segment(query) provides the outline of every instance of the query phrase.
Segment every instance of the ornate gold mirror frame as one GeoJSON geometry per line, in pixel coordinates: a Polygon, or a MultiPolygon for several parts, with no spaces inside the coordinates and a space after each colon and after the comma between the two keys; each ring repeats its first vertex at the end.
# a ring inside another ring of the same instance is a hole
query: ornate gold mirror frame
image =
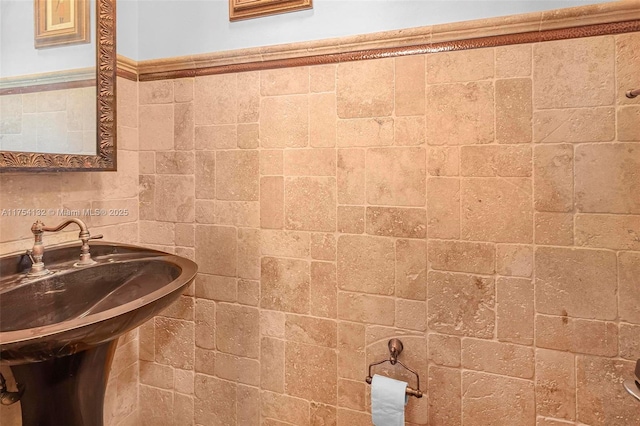
{"type": "Polygon", "coordinates": [[[97,155],[90,155],[58,154],[10,151],[0,151],[0,172],[26,172],[77,171],[111,171],[116,170],[116,62],[116,33],[115,29],[116,11],[116,0],[97,0],[96,5],[97,13],[96,50],[97,54],[96,69],[97,121],[97,155]]]}

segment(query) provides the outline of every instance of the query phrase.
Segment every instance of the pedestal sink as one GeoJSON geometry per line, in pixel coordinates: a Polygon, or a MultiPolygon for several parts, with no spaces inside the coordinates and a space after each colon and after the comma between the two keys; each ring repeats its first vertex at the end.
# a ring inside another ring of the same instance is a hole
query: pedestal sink
{"type": "Polygon", "coordinates": [[[88,266],[75,266],[80,248],[78,244],[47,248],[45,254],[46,267],[53,273],[40,277],[27,277],[25,273],[31,266],[30,258],[22,253],[0,257],[0,364],[9,365],[20,388],[24,390],[20,398],[23,426],[102,426],[104,395],[110,367],[119,336],[139,326],[171,304],[195,278],[198,266],[188,259],[162,252],[134,246],[95,241],[91,246],[91,254],[96,263],[88,266]]]}

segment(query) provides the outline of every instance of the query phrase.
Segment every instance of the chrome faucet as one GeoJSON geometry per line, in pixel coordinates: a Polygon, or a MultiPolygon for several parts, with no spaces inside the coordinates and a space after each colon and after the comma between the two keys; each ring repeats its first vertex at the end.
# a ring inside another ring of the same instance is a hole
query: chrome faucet
{"type": "Polygon", "coordinates": [[[43,261],[44,249],[42,238],[44,232],[57,232],[65,228],[69,225],[73,223],[77,224],[80,229],[79,238],[82,242],[80,256],[80,260],[73,266],[81,266],[90,265],[96,263],[91,257],[90,253],[89,240],[94,239],[99,239],[103,237],[102,235],[90,236],[87,225],[81,220],[77,218],[73,218],[61,223],[55,227],[47,227],[39,220],[32,225],[31,229],[35,239],[33,248],[26,251],[32,262],[32,266],[28,276],[39,276],[46,275],[50,273],[46,268],[43,261]]]}

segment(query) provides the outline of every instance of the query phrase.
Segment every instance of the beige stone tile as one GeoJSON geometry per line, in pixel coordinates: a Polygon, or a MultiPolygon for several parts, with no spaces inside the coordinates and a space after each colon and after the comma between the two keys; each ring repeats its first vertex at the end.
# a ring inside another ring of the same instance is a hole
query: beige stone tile
{"type": "Polygon", "coordinates": [[[572,213],[535,212],[535,243],[544,245],[571,246],[574,242],[574,218],[572,213]]]}
{"type": "Polygon", "coordinates": [[[260,314],[260,318],[261,334],[265,336],[284,338],[285,334],[285,324],[286,318],[285,313],[277,311],[270,311],[261,309],[260,314]]]}
{"type": "Polygon", "coordinates": [[[329,64],[325,65],[318,65],[309,67],[310,81],[310,91],[313,93],[328,92],[335,91],[336,79],[336,71],[337,65],[333,64],[329,64]]]}
{"type": "Polygon", "coordinates": [[[336,242],[335,235],[330,233],[311,233],[310,250],[311,258],[316,260],[335,261],[336,259],[336,242]]]}
{"type": "Polygon", "coordinates": [[[174,135],[173,131],[174,121],[174,112],[173,105],[145,105],[139,107],[140,124],[139,131],[139,144],[140,150],[147,150],[154,151],[174,149],[174,135]]]}
{"type": "Polygon", "coordinates": [[[640,423],[640,413],[637,408],[637,401],[629,397],[621,382],[628,377],[634,367],[633,362],[589,356],[577,356],[577,420],[582,423],[598,426],[612,425],[616,424],[627,425],[640,423]]]}
{"type": "Polygon", "coordinates": [[[640,342],[636,337],[640,331],[640,326],[623,323],[619,323],[619,340],[618,344],[619,348],[619,356],[622,358],[637,361],[637,355],[640,351],[640,342]]]}
{"type": "Polygon", "coordinates": [[[310,279],[309,266],[308,262],[300,260],[285,259],[281,259],[270,257],[263,257],[261,261],[261,308],[270,309],[298,313],[309,313],[309,293],[310,279]]]}
{"type": "Polygon", "coordinates": [[[635,33],[621,34],[615,37],[616,49],[616,58],[617,100],[618,104],[639,104],[640,98],[631,99],[627,98],[624,94],[630,89],[629,82],[633,81],[637,73],[635,65],[638,57],[640,42],[640,37],[635,33]]]}
{"type": "Polygon", "coordinates": [[[170,80],[161,80],[157,81],[139,82],[138,92],[139,100],[138,98],[139,105],[173,103],[174,99],[174,83],[170,80]]]}
{"type": "Polygon", "coordinates": [[[178,223],[175,226],[175,244],[179,246],[192,247],[194,246],[195,240],[194,225],[190,224],[178,223]]]}
{"type": "Polygon", "coordinates": [[[344,379],[338,379],[337,388],[338,393],[337,404],[340,407],[350,408],[349,409],[362,411],[366,410],[366,383],[359,381],[355,381],[344,379]]]}
{"type": "Polygon", "coordinates": [[[371,416],[370,414],[358,411],[355,411],[343,408],[337,408],[337,426],[371,426],[371,416]]]}
{"type": "Polygon", "coordinates": [[[260,250],[263,255],[287,257],[300,258],[308,258],[310,251],[310,234],[306,232],[275,230],[261,230],[261,237],[260,250]]]}
{"type": "Polygon", "coordinates": [[[286,314],[285,337],[287,341],[319,346],[330,348],[335,348],[337,344],[337,326],[336,322],[332,320],[290,314],[286,314]]]}
{"type": "Polygon", "coordinates": [[[337,70],[337,85],[336,89],[338,116],[342,118],[390,116],[394,108],[394,59],[378,59],[376,60],[338,63],[337,70]]]}
{"type": "Polygon", "coordinates": [[[428,397],[429,409],[428,413],[429,425],[440,426],[461,426],[462,422],[461,415],[462,411],[461,380],[461,374],[459,370],[432,366],[429,368],[428,383],[429,394],[428,397]]]}
{"type": "Polygon", "coordinates": [[[536,146],[534,149],[534,203],[537,211],[566,212],[573,210],[573,202],[574,184],[573,180],[574,166],[574,151],[572,145],[552,145],[536,146]]]}
{"type": "Polygon", "coordinates": [[[399,57],[394,59],[395,71],[395,116],[423,115],[425,111],[425,55],[399,57]]]}
{"type": "Polygon", "coordinates": [[[429,146],[427,153],[427,169],[430,176],[459,176],[460,160],[460,151],[458,147],[442,146],[429,146]]]}
{"type": "Polygon", "coordinates": [[[425,133],[425,120],[424,116],[399,117],[394,120],[394,135],[395,145],[402,146],[411,146],[424,145],[426,136],[425,133]]]}
{"type": "Polygon", "coordinates": [[[427,144],[432,145],[462,145],[490,143],[494,141],[494,89],[492,81],[482,82],[459,83],[428,86],[427,95],[427,116],[429,120],[427,127],[427,144]]]}
{"type": "Polygon", "coordinates": [[[208,125],[196,126],[194,132],[195,148],[199,150],[203,149],[207,150],[222,149],[235,149],[238,145],[238,136],[237,127],[234,123],[229,125],[208,125]]]}
{"type": "Polygon", "coordinates": [[[583,353],[604,356],[615,356],[618,352],[618,329],[616,324],[612,322],[596,321],[572,318],[564,316],[556,316],[536,315],[536,345],[540,347],[567,351],[575,353],[583,353]]]}
{"type": "Polygon", "coordinates": [[[534,304],[534,290],[532,281],[528,279],[499,277],[496,281],[496,302],[497,334],[498,340],[503,341],[527,345],[532,345],[534,337],[534,317],[535,313],[534,304]]]}
{"type": "Polygon", "coordinates": [[[495,84],[496,114],[496,139],[498,143],[505,143],[509,144],[518,143],[529,143],[532,139],[532,81],[528,78],[517,79],[497,80],[495,84]]]}
{"type": "Polygon", "coordinates": [[[194,95],[194,78],[182,78],[173,80],[174,86],[173,90],[174,92],[174,101],[179,103],[184,102],[192,102],[194,95]]]}
{"type": "Polygon", "coordinates": [[[337,215],[337,229],[339,233],[356,234],[362,234],[365,230],[365,208],[362,206],[338,206],[337,215]]]}
{"type": "Polygon", "coordinates": [[[429,333],[427,346],[428,350],[428,360],[437,365],[451,367],[461,367],[461,340],[459,337],[443,335],[434,333],[429,333]]]}
{"type": "Polygon", "coordinates": [[[260,224],[262,228],[282,229],[284,225],[284,178],[280,176],[269,176],[260,178],[260,224]]]}
{"type": "Polygon", "coordinates": [[[259,159],[257,151],[218,151],[216,154],[216,195],[218,199],[225,200],[241,200],[250,201],[259,199],[259,159]]]}
{"type": "Polygon", "coordinates": [[[338,149],[337,172],[337,190],[338,202],[342,204],[364,204],[365,196],[365,151],[361,149],[338,149]]]}
{"type": "Polygon", "coordinates": [[[367,202],[371,204],[401,206],[425,206],[426,190],[426,171],[425,150],[421,148],[372,148],[367,151],[366,162],[366,184],[367,202]]]}
{"type": "Polygon", "coordinates": [[[155,152],[139,152],[139,163],[138,170],[141,175],[151,174],[155,174],[155,152]]]}
{"type": "Polygon", "coordinates": [[[213,223],[221,225],[232,225],[242,227],[251,227],[256,228],[260,226],[260,204],[256,201],[214,201],[214,212],[213,223]]]}
{"type": "Polygon", "coordinates": [[[533,348],[507,343],[503,343],[479,339],[464,338],[462,341],[462,366],[463,368],[525,379],[532,379],[534,375],[534,370],[535,360],[533,348]]]}
{"type": "Polygon", "coordinates": [[[260,393],[261,399],[261,414],[263,418],[268,417],[292,424],[303,426],[309,426],[309,401],[286,395],[277,394],[272,392],[263,391],[260,393]]]}
{"type": "Polygon", "coordinates": [[[324,93],[320,94],[314,94],[309,96],[309,144],[313,147],[335,147],[337,138],[337,125],[336,98],[334,93],[324,93]]]}
{"type": "Polygon", "coordinates": [[[230,227],[203,225],[197,225],[195,246],[196,250],[196,261],[198,264],[201,272],[219,275],[230,276],[235,276],[237,271],[237,245],[236,228],[230,227]]]}
{"type": "Polygon", "coordinates": [[[631,215],[611,215],[589,214],[579,214],[575,216],[575,244],[579,246],[599,248],[607,248],[617,250],[640,250],[640,217],[631,215]]]}
{"type": "Polygon", "coordinates": [[[140,221],[138,225],[139,227],[139,239],[140,243],[151,244],[166,244],[174,240],[174,223],[147,221],[140,221]]]}
{"type": "MultiPolygon", "coordinates": [[[[259,280],[260,276],[260,231],[256,229],[240,228],[237,235],[238,239],[237,244],[237,274],[239,278],[243,278],[251,280],[259,280]]],[[[252,285],[243,282],[243,289],[252,285]]],[[[251,298],[249,293],[244,295],[251,298]]],[[[240,303],[244,302],[239,299],[240,303]]],[[[240,296],[240,287],[239,294],[240,296]]]]}
{"type": "Polygon", "coordinates": [[[118,91],[117,102],[117,111],[118,125],[134,128],[137,128],[139,123],[139,107],[138,102],[139,88],[138,83],[122,78],[117,78],[118,91]]]}
{"type": "Polygon", "coordinates": [[[236,408],[237,418],[237,424],[244,425],[259,424],[260,420],[260,412],[261,408],[260,403],[260,393],[259,389],[253,387],[238,385],[237,390],[237,404],[236,408]]]}
{"type": "Polygon", "coordinates": [[[215,152],[211,151],[196,151],[195,156],[195,195],[197,199],[215,199],[215,152]]]}
{"type": "Polygon", "coordinates": [[[353,293],[338,291],[338,318],[343,320],[366,323],[385,325],[392,325],[394,321],[395,303],[393,298],[374,295],[353,293]]]}
{"type": "Polygon", "coordinates": [[[485,338],[492,338],[494,334],[495,322],[495,292],[493,279],[477,276],[430,271],[428,275],[427,291],[428,311],[428,325],[430,330],[456,335],[485,338]]]}
{"type": "Polygon", "coordinates": [[[192,222],[194,219],[195,184],[193,176],[177,176],[157,175],[155,178],[155,186],[154,207],[156,220],[174,222],[192,222]]]}
{"type": "Polygon", "coordinates": [[[275,150],[262,149],[260,152],[260,175],[283,175],[283,150],[273,149],[275,150]]]}
{"type": "Polygon", "coordinates": [[[536,426],[572,426],[576,424],[573,422],[567,422],[560,420],[549,418],[542,417],[538,417],[536,422],[536,426]]]}
{"type": "Polygon", "coordinates": [[[602,106],[613,104],[614,82],[614,37],[594,37],[541,43],[533,45],[533,61],[534,105],[536,109],[602,106]],[[576,81],[580,81],[581,85],[576,85],[576,81]]]}
{"type": "Polygon", "coordinates": [[[497,274],[506,276],[529,277],[532,275],[533,269],[533,251],[531,246],[522,245],[498,244],[496,252],[497,266],[497,274]]]}
{"type": "Polygon", "coordinates": [[[493,375],[479,372],[466,371],[462,372],[462,424],[470,424],[503,426],[518,425],[533,425],[535,421],[535,397],[534,386],[531,381],[493,375]]]}
{"type": "Polygon", "coordinates": [[[426,300],[427,248],[426,242],[422,241],[398,239],[395,246],[396,261],[395,266],[395,295],[405,299],[422,300],[426,300]]]}
{"type": "Polygon", "coordinates": [[[636,142],[640,141],[640,130],[638,124],[640,120],[640,106],[626,106],[618,108],[617,117],[618,140],[621,141],[636,142]]]}
{"type": "Polygon", "coordinates": [[[237,119],[239,123],[250,123],[258,121],[260,112],[260,76],[258,71],[237,73],[238,91],[236,103],[237,107],[237,119]]]}
{"type": "Polygon", "coordinates": [[[260,363],[256,360],[238,357],[220,352],[216,354],[215,371],[215,375],[220,378],[234,382],[257,386],[260,384],[260,363]]]}
{"type": "Polygon", "coordinates": [[[309,103],[308,96],[304,95],[289,95],[285,96],[262,98],[260,106],[260,144],[264,148],[304,147],[308,145],[309,133],[309,113],[308,115],[309,103]]]}
{"type": "Polygon", "coordinates": [[[575,181],[576,207],[583,212],[606,213],[640,213],[640,200],[636,195],[636,189],[640,182],[640,175],[636,172],[640,166],[640,148],[635,144],[631,143],[621,144],[588,144],[577,146],[575,156],[575,181]]]}
{"type": "Polygon", "coordinates": [[[460,183],[459,179],[447,178],[428,178],[427,217],[427,235],[431,238],[460,238],[460,183]]]}
{"type": "Polygon", "coordinates": [[[338,349],[365,350],[365,337],[366,325],[346,322],[338,322],[338,349]]]}
{"type": "Polygon", "coordinates": [[[422,301],[398,299],[396,300],[395,315],[395,326],[404,329],[422,331],[426,331],[427,325],[426,311],[427,307],[426,301],[422,301]]]}
{"type": "Polygon", "coordinates": [[[237,74],[223,74],[200,77],[195,79],[194,90],[195,125],[227,124],[236,123],[238,110],[237,105],[238,89],[237,74]]]}
{"type": "Polygon", "coordinates": [[[337,295],[336,272],[336,268],[333,263],[321,262],[312,262],[310,269],[310,287],[309,291],[310,307],[310,314],[315,316],[333,318],[337,318],[337,295]]]}
{"type": "Polygon", "coordinates": [[[332,177],[297,177],[285,179],[285,225],[286,229],[320,231],[336,231],[336,179],[332,177]]]}
{"type": "Polygon", "coordinates": [[[431,269],[439,270],[465,272],[485,274],[493,274],[495,271],[495,265],[496,249],[494,244],[459,241],[428,240],[428,258],[431,269]]]}
{"type": "Polygon", "coordinates": [[[262,96],[286,95],[291,94],[304,94],[309,92],[309,67],[298,67],[271,69],[260,71],[260,92],[262,96]]]}
{"type": "Polygon", "coordinates": [[[194,174],[195,168],[195,160],[193,152],[172,151],[162,152],[161,151],[156,153],[156,164],[155,169],[157,174],[194,174]]]}
{"type": "Polygon", "coordinates": [[[576,109],[562,109],[535,111],[533,117],[533,128],[534,142],[551,143],[569,143],[602,142],[612,141],[615,137],[615,109],[611,107],[602,107],[598,108],[576,109]]]}
{"type": "Polygon", "coordinates": [[[474,81],[494,78],[494,49],[489,48],[483,49],[455,51],[427,55],[427,61],[426,65],[427,73],[427,81],[429,84],[474,81]]]}
{"type": "Polygon", "coordinates": [[[155,361],[155,325],[154,321],[149,321],[142,325],[139,329],[139,359],[147,361],[155,361]]]}
{"type": "Polygon", "coordinates": [[[461,175],[473,177],[492,177],[496,176],[509,177],[530,177],[532,173],[532,152],[530,147],[526,145],[517,145],[507,146],[487,145],[485,146],[465,146],[461,147],[461,175]]]}
{"type": "Polygon", "coordinates": [[[139,391],[139,396],[141,403],[139,409],[142,422],[142,426],[152,425],[163,426],[172,426],[173,392],[143,385],[141,385],[139,391]]]}
{"type": "Polygon", "coordinates": [[[531,75],[532,61],[532,46],[529,44],[521,44],[523,45],[504,46],[500,46],[495,49],[495,76],[498,78],[505,78],[526,77],[531,75]]]}
{"type": "Polygon", "coordinates": [[[259,310],[254,308],[224,303],[218,303],[216,307],[216,346],[219,351],[234,355],[252,358],[258,358],[259,354],[259,310]]]}
{"type": "Polygon", "coordinates": [[[174,148],[177,150],[193,150],[195,143],[194,110],[193,103],[187,103],[183,104],[174,104],[174,148]]]}
{"type": "Polygon", "coordinates": [[[190,321],[194,321],[194,312],[195,308],[194,304],[195,302],[193,297],[189,295],[182,295],[174,302],[165,309],[162,313],[163,316],[176,319],[182,319],[190,321]]]}
{"type": "Polygon", "coordinates": [[[619,283],[619,287],[618,306],[620,319],[635,324],[640,324],[640,295],[637,289],[640,288],[640,253],[623,252],[618,255],[619,283]]]}
{"type": "Polygon", "coordinates": [[[207,425],[231,426],[236,424],[237,384],[202,374],[196,374],[195,381],[194,421],[196,424],[207,425]]]}
{"type": "Polygon", "coordinates": [[[576,410],[576,395],[575,356],[570,353],[540,349],[536,349],[536,376],[535,380],[536,400],[536,412],[540,415],[570,420],[575,420],[576,410]]]}
{"type": "Polygon", "coordinates": [[[336,176],[336,153],[335,149],[301,149],[299,150],[285,150],[284,155],[284,172],[285,176],[336,176]]]}
{"type": "Polygon", "coordinates": [[[260,365],[260,388],[266,390],[282,393],[284,392],[284,377],[285,365],[284,361],[285,353],[285,342],[281,340],[265,337],[261,338],[260,365]]]}
{"type": "Polygon", "coordinates": [[[389,236],[411,238],[418,238],[422,239],[426,237],[426,213],[425,209],[405,208],[367,207],[366,212],[366,229],[368,234],[380,236],[389,236]]]}
{"type": "Polygon", "coordinates": [[[194,322],[160,317],[155,317],[155,361],[161,364],[170,365],[177,368],[188,369],[193,368],[195,342],[194,341],[194,322]]]}
{"type": "Polygon", "coordinates": [[[317,403],[315,402],[311,402],[310,407],[310,426],[337,426],[336,407],[331,406],[317,403]]]}
{"type": "Polygon", "coordinates": [[[335,349],[313,346],[287,341],[285,348],[285,387],[288,394],[332,405],[336,405],[337,383],[337,358],[335,349]],[[316,380],[321,376],[323,380],[316,380]]]}
{"type": "Polygon", "coordinates": [[[237,129],[237,142],[238,148],[245,149],[255,149],[259,147],[259,127],[257,123],[249,123],[245,124],[238,124],[237,129]]]}
{"type": "Polygon", "coordinates": [[[338,238],[337,251],[338,255],[337,268],[337,281],[339,289],[384,295],[394,295],[395,252],[394,243],[391,239],[365,236],[343,235],[338,238]]]}
{"type": "Polygon", "coordinates": [[[461,235],[462,239],[486,241],[524,243],[531,243],[533,239],[533,211],[531,203],[531,180],[527,178],[474,178],[461,180],[461,235]]]}
{"type": "Polygon", "coordinates": [[[617,317],[616,296],[616,255],[612,252],[599,250],[538,247],[535,252],[536,296],[536,306],[537,312],[555,315],[567,315],[571,317],[606,320],[613,320],[617,317]]]}
{"type": "Polygon", "coordinates": [[[390,117],[379,117],[377,118],[351,119],[347,120],[338,120],[337,125],[337,147],[354,147],[385,146],[392,145],[394,138],[394,119],[390,117]]]}
{"type": "Polygon", "coordinates": [[[195,376],[193,370],[174,369],[174,390],[177,392],[190,395],[193,395],[194,391],[194,382],[195,376]]]}
{"type": "Polygon", "coordinates": [[[218,276],[199,273],[196,279],[196,290],[195,288],[196,297],[201,298],[218,301],[231,302],[237,301],[237,283],[235,277],[218,276]]]}

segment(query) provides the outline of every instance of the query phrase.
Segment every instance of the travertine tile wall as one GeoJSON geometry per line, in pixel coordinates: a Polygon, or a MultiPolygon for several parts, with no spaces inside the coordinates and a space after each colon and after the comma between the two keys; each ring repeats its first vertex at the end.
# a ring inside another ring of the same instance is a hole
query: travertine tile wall
{"type": "MultiPolygon", "coordinates": [[[[58,173],[45,174],[33,173],[0,174],[0,254],[26,250],[34,243],[30,229],[31,225],[38,218],[51,227],[62,222],[71,210],[96,209],[128,209],[129,216],[79,216],[89,225],[92,235],[103,234],[105,240],[136,244],[138,237],[138,142],[137,83],[118,78],[118,88],[118,172],[58,173]],[[36,216],[28,209],[37,209],[45,212],[45,216],[36,216]],[[19,209],[26,209],[25,213],[15,212],[19,209]]],[[[138,333],[136,329],[122,337],[115,356],[107,389],[105,408],[105,426],[132,426],[138,424],[137,416],[138,370],[138,333]]],[[[21,425],[19,403],[9,407],[0,406],[0,425],[5,426],[16,426],[21,425]]],[[[69,231],[58,234],[45,234],[44,245],[77,240],[78,230],[68,227],[69,231]]],[[[9,370],[3,367],[2,373],[10,379],[9,370]]]]}
{"type": "Polygon", "coordinates": [[[0,149],[13,151],[70,153],[91,155],[95,152],[96,118],[96,85],[92,87],[67,89],[20,94],[0,96],[0,149]]]}
{"type": "MultiPolygon", "coordinates": [[[[408,401],[407,425],[626,426],[640,423],[640,405],[623,391],[622,378],[631,376],[640,351],[640,99],[625,99],[624,91],[639,86],[640,33],[438,54],[140,83],[140,240],[194,258],[201,269],[194,290],[140,331],[140,401],[141,425],[370,425],[369,389],[364,381],[369,363],[387,357],[387,338],[401,337],[406,347],[401,359],[418,371],[427,397],[408,401]]],[[[412,377],[396,369],[378,370],[415,383],[412,377]]]]}

